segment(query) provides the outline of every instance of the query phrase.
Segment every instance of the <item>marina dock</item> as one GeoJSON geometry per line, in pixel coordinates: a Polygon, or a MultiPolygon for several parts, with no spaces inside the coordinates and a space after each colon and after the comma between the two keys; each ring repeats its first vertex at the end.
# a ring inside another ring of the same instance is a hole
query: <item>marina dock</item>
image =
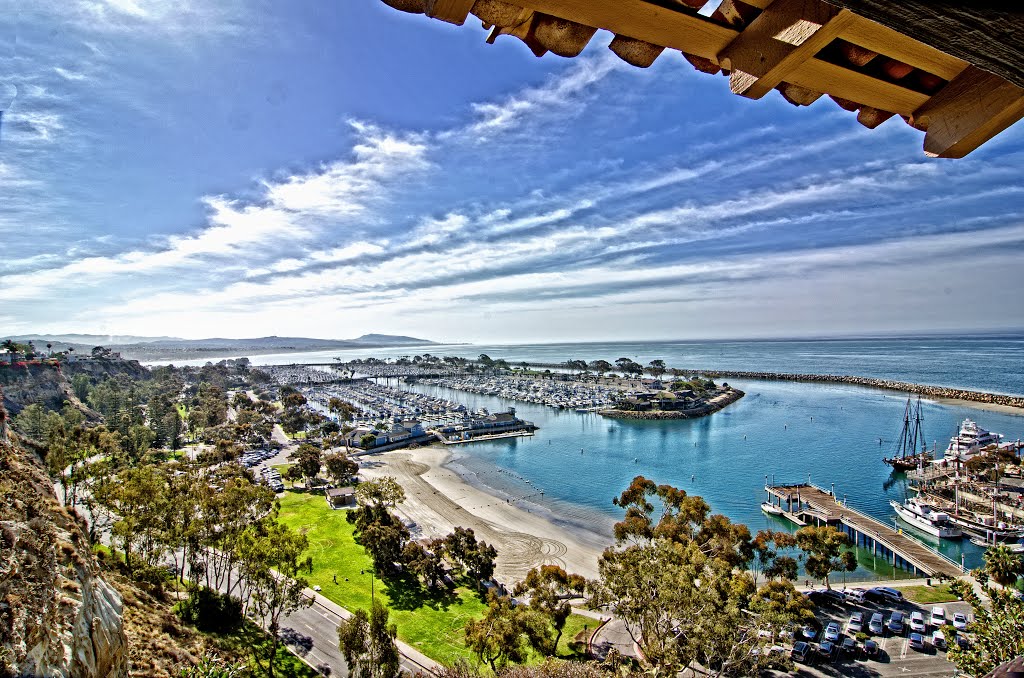
{"type": "Polygon", "coordinates": [[[783,509],[783,516],[800,526],[807,525],[829,525],[846,533],[855,545],[869,549],[891,561],[894,566],[902,568],[924,577],[958,577],[964,572],[960,565],[890,526],[840,502],[831,492],[810,484],[766,485],[769,501],[783,509]]]}

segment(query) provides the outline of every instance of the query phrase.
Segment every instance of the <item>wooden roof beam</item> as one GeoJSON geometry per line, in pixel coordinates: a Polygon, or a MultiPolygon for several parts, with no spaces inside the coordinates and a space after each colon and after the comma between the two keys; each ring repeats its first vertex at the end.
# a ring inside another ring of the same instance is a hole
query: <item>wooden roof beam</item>
{"type": "Polygon", "coordinates": [[[789,73],[810,59],[840,34],[852,20],[853,14],[818,0],[775,0],[717,56],[723,70],[730,71],[730,87],[734,93],[755,99],[761,98],[785,80],[789,73]]]}
{"type": "Polygon", "coordinates": [[[717,55],[738,35],[738,30],[717,24],[702,16],[668,8],[639,0],[510,0],[521,7],[569,20],[580,24],[610,31],[614,33],[711,59],[717,59],[717,55]]]}
{"type": "Polygon", "coordinates": [[[433,18],[457,25],[462,25],[465,21],[471,9],[474,4],[475,0],[426,0],[425,5],[425,13],[429,16],[433,18]]]}
{"type": "Polygon", "coordinates": [[[913,114],[912,122],[914,126],[925,130],[924,150],[927,155],[946,158],[961,158],[1024,117],[1024,89],[975,66],[968,66],[965,70],[923,105],[913,114]]]}

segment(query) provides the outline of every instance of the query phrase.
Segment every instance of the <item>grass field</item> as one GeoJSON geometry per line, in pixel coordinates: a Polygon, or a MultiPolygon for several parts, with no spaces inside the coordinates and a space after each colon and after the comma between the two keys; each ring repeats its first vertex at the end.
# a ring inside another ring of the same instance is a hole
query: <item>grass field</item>
{"type": "Polygon", "coordinates": [[[928,604],[948,602],[959,600],[958,596],[951,591],[948,584],[941,584],[934,586],[909,586],[900,588],[906,598],[916,603],[923,604],[928,604]]]}
{"type": "MultiPolygon", "coordinates": [[[[329,509],[322,494],[287,491],[281,499],[281,522],[306,532],[313,561],[313,573],[307,576],[310,586],[319,585],[323,595],[349,610],[369,609],[371,601],[371,576],[374,583],[374,592],[391,610],[391,618],[397,626],[400,638],[435,660],[448,665],[459,659],[473,659],[464,643],[463,629],[467,620],[483,615],[486,606],[474,591],[461,587],[451,594],[428,594],[409,576],[384,580],[371,574],[372,561],[363,548],[355,542],[352,525],[346,521],[346,511],[329,509]]],[[[579,615],[572,615],[567,622],[558,650],[559,656],[571,657],[576,655],[568,648],[574,637],[587,624],[592,630],[597,622],[579,615]]]]}

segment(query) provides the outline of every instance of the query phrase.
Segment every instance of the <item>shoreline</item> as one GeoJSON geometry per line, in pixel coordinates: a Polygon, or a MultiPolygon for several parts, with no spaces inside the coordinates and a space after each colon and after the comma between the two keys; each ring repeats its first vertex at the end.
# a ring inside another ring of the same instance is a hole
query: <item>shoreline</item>
{"type": "Polygon", "coordinates": [[[584,527],[564,525],[551,511],[533,503],[502,496],[499,490],[471,482],[456,470],[457,463],[448,449],[434,445],[411,451],[392,451],[361,458],[361,473],[365,478],[395,477],[406,493],[406,500],[397,509],[404,519],[414,524],[415,537],[442,537],[458,526],[472,528],[477,538],[495,546],[498,552],[495,577],[507,585],[521,581],[530,569],[545,564],[555,564],[590,579],[597,578],[597,559],[605,548],[613,544],[613,538],[584,527]]]}

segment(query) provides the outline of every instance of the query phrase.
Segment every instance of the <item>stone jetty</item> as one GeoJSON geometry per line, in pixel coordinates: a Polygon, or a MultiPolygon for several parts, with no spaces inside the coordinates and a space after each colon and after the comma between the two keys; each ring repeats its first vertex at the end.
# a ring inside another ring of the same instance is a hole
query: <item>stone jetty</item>
{"type": "Polygon", "coordinates": [[[945,398],[1007,406],[1024,409],[1024,397],[929,385],[918,384],[877,378],[845,375],[828,375],[738,371],[694,370],[686,369],[686,373],[695,373],[710,378],[726,378],[790,381],[846,384],[918,394],[926,397],[945,398]]]}

